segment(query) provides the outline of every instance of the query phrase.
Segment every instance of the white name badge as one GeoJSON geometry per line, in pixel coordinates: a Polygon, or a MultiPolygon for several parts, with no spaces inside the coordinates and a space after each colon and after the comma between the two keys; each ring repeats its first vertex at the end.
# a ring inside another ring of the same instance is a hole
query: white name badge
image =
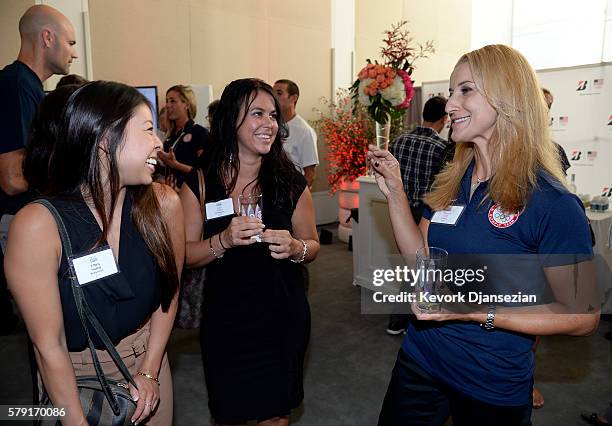
{"type": "Polygon", "coordinates": [[[451,205],[448,209],[444,210],[436,211],[432,217],[431,223],[436,223],[450,225],[455,225],[466,207],[463,205],[451,205]]]}
{"type": "Polygon", "coordinates": [[[77,255],[71,256],[69,260],[76,275],[78,283],[81,286],[93,281],[113,275],[119,272],[114,257],[113,253],[109,246],[104,246],[94,251],[84,255],[77,255]]]}
{"type": "Polygon", "coordinates": [[[213,219],[225,216],[234,214],[234,208],[232,198],[229,198],[215,202],[206,203],[205,207],[207,219],[213,219]]]}

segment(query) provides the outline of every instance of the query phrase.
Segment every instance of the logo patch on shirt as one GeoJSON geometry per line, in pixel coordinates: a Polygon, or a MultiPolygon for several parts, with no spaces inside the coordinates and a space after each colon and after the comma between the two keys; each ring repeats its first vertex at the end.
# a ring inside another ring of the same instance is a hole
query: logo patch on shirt
{"type": "Polygon", "coordinates": [[[514,224],[518,219],[520,212],[512,213],[504,212],[498,204],[494,204],[489,210],[488,215],[488,219],[492,225],[498,228],[507,228],[514,224]]]}
{"type": "Polygon", "coordinates": [[[190,142],[192,140],[192,136],[191,134],[187,134],[183,137],[183,141],[186,142],[190,142]]]}

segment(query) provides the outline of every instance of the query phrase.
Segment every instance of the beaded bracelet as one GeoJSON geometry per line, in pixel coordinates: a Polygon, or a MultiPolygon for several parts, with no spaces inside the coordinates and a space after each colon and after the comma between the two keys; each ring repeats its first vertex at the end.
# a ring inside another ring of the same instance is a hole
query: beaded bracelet
{"type": "Polygon", "coordinates": [[[158,378],[156,378],[150,374],[139,370],[137,373],[139,375],[147,378],[156,382],[159,387],[160,384],[158,378]]]}
{"type": "Polygon", "coordinates": [[[300,239],[298,240],[303,244],[303,249],[301,258],[299,260],[295,260],[290,258],[290,261],[294,263],[302,263],[305,261],[307,253],[308,253],[308,248],[307,244],[304,240],[300,239]]]}
{"type": "Polygon", "coordinates": [[[216,259],[220,259],[224,256],[222,255],[218,255],[214,249],[212,245],[212,237],[213,236],[209,237],[209,248],[211,252],[214,256],[216,259]]]}

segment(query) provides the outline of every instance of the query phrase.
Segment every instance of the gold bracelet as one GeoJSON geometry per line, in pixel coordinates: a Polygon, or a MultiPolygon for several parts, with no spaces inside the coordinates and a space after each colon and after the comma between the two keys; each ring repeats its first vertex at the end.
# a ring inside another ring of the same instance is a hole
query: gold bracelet
{"type": "Polygon", "coordinates": [[[150,374],[148,373],[143,372],[139,370],[137,373],[139,375],[147,378],[156,382],[159,387],[160,384],[158,378],[156,378],[150,374]]]}

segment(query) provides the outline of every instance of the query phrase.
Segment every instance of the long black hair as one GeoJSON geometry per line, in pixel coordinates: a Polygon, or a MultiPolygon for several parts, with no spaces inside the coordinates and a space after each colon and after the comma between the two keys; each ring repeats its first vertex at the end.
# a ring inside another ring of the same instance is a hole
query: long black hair
{"type": "MultiPolygon", "coordinates": [[[[144,105],[151,107],[146,98],[132,87],[116,82],[95,81],[84,85],[73,91],[66,101],[58,120],[46,121],[42,118],[49,115],[47,108],[51,108],[55,103],[44,104],[28,147],[24,166],[24,170],[32,170],[35,166],[43,167],[47,177],[46,185],[41,186],[35,178],[32,183],[40,188],[44,194],[51,196],[71,196],[83,192],[92,203],[102,222],[102,232],[96,244],[106,241],[110,221],[117,202],[120,186],[117,157],[125,141],[126,126],[139,106],[144,105]],[[102,169],[107,170],[108,180],[103,180],[102,169]],[[103,201],[110,195],[110,206],[103,201]],[[107,152],[103,157],[99,155],[101,151],[107,152]],[[105,165],[101,158],[107,159],[105,165]]],[[[156,260],[162,275],[161,301],[162,309],[167,310],[178,288],[178,274],[169,232],[160,212],[160,207],[151,185],[131,186],[134,201],[131,215],[135,225],[156,260]]]]}
{"type": "Polygon", "coordinates": [[[224,183],[227,193],[231,193],[235,187],[240,166],[238,151],[238,131],[246,118],[246,113],[259,91],[269,94],[274,102],[278,126],[278,131],[269,153],[262,156],[262,163],[258,177],[258,186],[272,192],[274,205],[283,205],[287,202],[299,197],[297,193],[300,189],[298,177],[299,173],[285,152],[282,146],[283,140],[288,137],[288,128],[282,117],[280,105],[271,86],[259,79],[247,78],[233,81],[226,86],[220,99],[212,121],[210,140],[210,151],[203,155],[203,167],[206,174],[215,170],[220,181],[224,183]]]}
{"type": "Polygon", "coordinates": [[[30,136],[29,142],[26,147],[24,165],[24,176],[28,184],[29,190],[36,195],[45,195],[49,190],[50,183],[48,174],[49,160],[50,155],[54,151],[57,138],[58,129],[60,125],[64,109],[69,97],[80,87],[77,85],[62,85],[43,98],[39,105],[37,114],[34,119],[30,136]]]}

